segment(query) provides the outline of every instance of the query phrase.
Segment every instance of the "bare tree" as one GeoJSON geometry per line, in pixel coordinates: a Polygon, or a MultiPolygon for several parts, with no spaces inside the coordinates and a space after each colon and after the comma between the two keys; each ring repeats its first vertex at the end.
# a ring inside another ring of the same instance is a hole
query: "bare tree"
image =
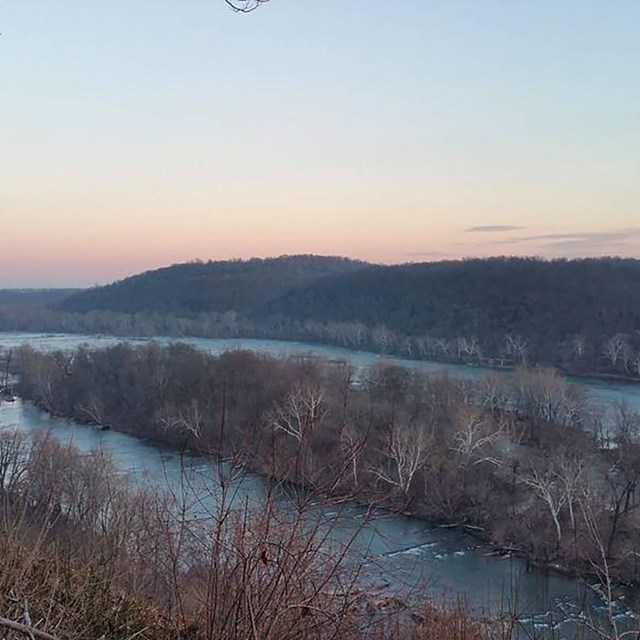
{"type": "Polygon", "coordinates": [[[418,336],[414,337],[414,341],[417,347],[419,353],[422,358],[426,358],[433,354],[433,341],[430,337],[426,336],[418,336]]]}
{"type": "Polygon", "coordinates": [[[630,356],[630,361],[632,365],[632,370],[634,374],[640,377],[640,350],[634,352],[632,356],[630,356]]]}
{"type": "Polygon", "coordinates": [[[609,496],[609,504],[608,509],[610,522],[610,526],[606,548],[606,558],[611,558],[623,524],[640,505],[637,494],[640,486],[640,415],[622,404],[618,409],[613,428],[613,433],[615,446],[609,449],[608,453],[611,459],[611,465],[604,476],[609,496]]]}
{"type": "Polygon", "coordinates": [[[199,438],[202,436],[203,431],[206,421],[206,413],[196,399],[192,400],[185,408],[177,409],[165,405],[161,411],[156,415],[156,422],[164,429],[168,431],[176,431],[199,438]]]}
{"type": "Polygon", "coordinates": [[[573,353],[575,357],[579,359],[583,357],[585,353],[586,347],[586,342],[584,336],[578,334],[574,338],[572,343],[573,353]]]}
{"type": "Polygon", "coordinates": [[[583,620],[584,624],[598,637],[604,640],[621,640],[625,638],[635,638],[640,637],[640,633],[636,631],[621,631],[617,622],[615,609],[614,580],[610,570],[608,546],[603,537],[597,513],[593,510],[593,505],[599,501],[599,497],[594,496],[588,487],[585,487],[579,500],[582,516],[590,539],[596,550],[596,558],[590,558],[591,569],[598,578],[601,586],[600,594],[605,603],[607,618],[609,629],[603,629],[601,624],[595,625],[588,619],[583,620]]]}
{"type": "Polygon", "coordinates": [[[395,340],[394,334],[384,325],[378,325],[371,331],[371,337],[377,349],[382,353],[388,353],[395,340]]]}
{"type": "Polygon", "coordinates": [[[91,392],[88,397],[87,402],[79,405],[79,409],[89,418],[90,422],[96,425],[103,426],[103,427],[107,425],[104,409],[104,404],[98,393],[91,392]]]}
{"type": "Polygon", "coordinates": [[[287,395],[284,402],[275,406],[271,416],[271,425],[275,431],[281,431],[286,435],[295,439],[298,443],[302,443],[307,437],[321,422],[326,414],[325,395],[324,389],[317,384],[305,383],[299,383],[287,395]]]}
{"type": "Polygon", "coordinates": [[[514,362],[526,363],[526,358],[528,342],[520,335],[507,334],[505,338],[505,348],[506,354],[512,358],[514,362]]]}
{"type": "Polygon", "coordinates": [[[583,417],[585,406],[584,399],[578,387],[569,383],[554,370],[541,368],[536,370],[521,369],[516,372],[515,378],[518,408],[529,417],[536,418],[545,422],[554,422],[567,426],[579,424],[583,417]]]}
{"type": "Polygon", "coordinates": [[[567,500],[567,493],[565,485],[554,469],[540,470],[538,463],[531,463],[529,471],[525,474],[521,474],[520,479],[525,485],[532,489],[535,494],[546,506],[553,521],[556,530],[557,544],[560,544],[562,537],[562,528],[560,520],[560,514],[567,500]]]}
{"type": "Polygon", "coordinates": [[[342,430],[340,444],[342,452],[346,459],[346,463],[350,468],[354,486],[357,489],[359,485],[358,467],[360,458],[367,441],[367,434],[361,434],[351,425],[347,424],[342,430]]]}
{"type": "Polygon", "coordinates": [[[473,358],[479,356],[479,340],[475,337],[459,337],[457,342],[458,356],[460,358],[473,358]]]}
{"type": "Polygon", "coordinates": [[[428,455],[431,444],[431,439],[424,427],[415,427],[395,426],[390,431],[388,441],[383,451],[384,459],[381,467],[376,468],[372,471],[375,477],[387,484],[399,488],[405,495],[409,492],[416,473],[426,466],[428,455]]]}
{"type": "Polygon", "coordinates": [[[586,480],[586,467],[584,459],[579,454],[561,453],[559,456],[553,459],[553,465],[557,474],[559,481],[564,488],[571,526],[575,536],[577,525],[575,511],[575,507],[578,502],[581,495],[583,493],[586,480]]]}
{"type": "Polygon", "coordinates": [[[442,357],[446,357],[450,356],[451,350],[450,346],[446,339],[438,338],[433,339],[433,352],[437,355],[442,357]]]}
{"type": "Polygon", "coordinates": [[[511,396],[509,388],[505,378],[499,375],[490,373],[482,377],[476,385],[476,391],[480,404],[488,408],[494,415],[507,408],[511,396]]]}
{"type": "Polygon", "coordinates": [[[478,464],[484,461],[496,461],[491,454],[492,448],[506,431],[506,423],[496,423],[476,409],[469,407],[464,407],[458,414],[455,425],[456,430],[451,448],[465,459],[465,464],[478,464]]]}
{"type": "Polygon", "coordinates": [[[603,353],[611,365],[615,369],[620,362],[626,367],[629,351],[629,346],[626,337],[621,334],[617,334],[606,341],[603,347],[603,353]]]}

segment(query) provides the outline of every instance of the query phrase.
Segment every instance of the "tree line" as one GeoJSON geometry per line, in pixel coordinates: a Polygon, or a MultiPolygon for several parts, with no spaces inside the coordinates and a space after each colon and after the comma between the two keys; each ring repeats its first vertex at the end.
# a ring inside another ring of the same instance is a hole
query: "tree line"
{"type": "MultiPolygon", "coordinates": [[[[462,335],[448,339],[431,335],[406,335],[392,330],[382,324],[370,327],[358,321],[340,322],[307,320],[300,321],[284,317],[273,317],[258,321],[245,318],[233,311],[192,314],[137,313],[132,314],[107,311],[71,312],[54,311],[37,305],[19,308],[7,305],[0,308],[0,332],[41,332],[130,337],[156,337],[243,338],[293,340],[375,352],[409,359],[435,361],[501,368],[512,368],[524,365],[546,364],[548,360],[536,356],[527,339],[519,334],[505,333],[495,351],[487,352],[478,338],[473,335],[462,335]]],[[[582,333],[571,336],[557,345],[558,351],[550,360],[559,369],[572,374],[617,376],[630,379],[640,379],[640,334],[635,331],[630,333],[611,333],[601,341],[589,341],[582,333]]]]}

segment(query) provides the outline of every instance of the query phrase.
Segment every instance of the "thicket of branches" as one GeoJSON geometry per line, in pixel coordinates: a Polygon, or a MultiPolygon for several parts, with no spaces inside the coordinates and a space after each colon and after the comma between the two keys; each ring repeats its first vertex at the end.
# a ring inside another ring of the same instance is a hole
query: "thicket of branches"
{"type": "Polygon", "coordinates": [[[43,435],[32,440],[12,430],[0,431],[0,636],[7,639],[36,638],[43,640],[398,640],[405,638],[444,640],[510,639],[513,625],[475,619],[461,604],[446,610],[427,602],[410,614],[396,596],[373,596],[359,586],[359,568],[345,561],[352,542],[328,543],[328,532],[317,509],[319,494],[307,493],[297,503],[277,501],[275,489],[250,504],[235,499],[236,476],[220,472],[209,494],[186,473],[180,485],[157,491],[134,489],[115,476],[111,460],[99,451],[84,455],[43,435]]]}

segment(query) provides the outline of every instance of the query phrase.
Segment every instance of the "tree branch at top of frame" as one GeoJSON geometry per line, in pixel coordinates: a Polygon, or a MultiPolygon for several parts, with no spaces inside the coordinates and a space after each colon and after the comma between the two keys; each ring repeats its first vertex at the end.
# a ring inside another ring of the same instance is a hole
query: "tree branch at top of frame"
{"type": "Polygon", "coordinates": [[[270,0],[224,0],[227,5],[234,11],[238,13],[249,13],[253,11],[263,4],[264,4],[270,0]]]}

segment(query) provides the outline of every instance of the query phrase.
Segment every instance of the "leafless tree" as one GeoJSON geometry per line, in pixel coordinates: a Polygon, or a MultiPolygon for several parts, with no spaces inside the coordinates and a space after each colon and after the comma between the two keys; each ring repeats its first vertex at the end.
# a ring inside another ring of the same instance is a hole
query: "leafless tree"
{"type": "Polygon", "coordinates": [[[411,337],[406,337],[401,340],[400,345],[400,349],[402,354],[404,354],[409,357],[413,357],[415,343],[411,337]]]}
{"type": "Polygon", "coordinates": [[[586,410],[586,405],[578,387],[569,383],[554,370],[540,368],[535,370],[521,369],[517,371],[515,378],[518,405],[520,410],[529,416],[547,422],[554,422],[566,426],[579,424],[586,410]]]}
{"type": "Polygon", "coordinates": [[[526,359],[528,342],[520,335],[507,334],[505,338],[505,350],[507,355],[512,358],[514,362],[518,362],[523,364],[526,363],[526,359]]]}
{"type": "Polygon", "coordinates": [[[640,636],[639,631],[624,631],[620,629],[616,618],[614,588],[615,582],[610,569],[610,558],[606,542],[603,536],[597,513],[594,509],[594,504],[599,501],[599,497],[593,495],[588,487],[585,487],[578,503],[581,509],[582,519],[585,524],[589,537],[596,550],[596,557],[590,559],[591,570],[597,576],[601,586],[600,594],[604,600],[605,604],[609,629],[604,629],[602,624],[594,624],[587,618],[583,619],[584,624],[599,638],[603,640],[622,640],[627,638],[634,640],[640,636]]]}
{"type": "Polygon", "coordinates": [[[447,340],[440,338],[434,338],[433,341],[433,352],[441,357],[448,357],[451,353],[451,348],[447,340]]]}
{"type": "Polygon", "coordinates": [[[580,335],[576,335],[573,340],[572,344],[574,356],[579,359],[583,357],[586,347],[586,342],[584,336],[580,335]]]}
{"type": "Polygon", "coordinates": [[[475,337],[459,337],[457,343],[458,353],[458,357],[463,358],[473,358],[479,355],[479,340],[475,337]]]}
{"type": "Polygon", "coordinates": [[[554,469],[542,469],[538,463],[531,463],[528,472],[521,474],[520,479],[525,485],[532,489],[535,494],[546,506],[552,519],[556,530],[557,544],[560,544],[562,537],[562,528],[560,520],[560,514],[567,500],[567,493],[565,485],[554,469]]]}
{"type": "Polygon", "coordinates": [[[508,386],[503,376],[489,373],[481,378],[476,387],[479,403],[487,408],[494,414],[507,408],[511,395],[508,386]]]}
{"type": "Polygon", "coordinates": [[[474,407],[464,407],[458,414],[455,425],[456,432],[453,438],[452,449],[464,458],[466,464],[478,464],[484,461],[496,461],[491,454],[491,450],[498,440],[506,431],[506,423],[496,423],[474,407]]]}
{"type": "Polygon", "coordinates": [[[414,338],[414,340],[419,354],[422,358],[426,358],[433,354],[433,348],[432,339],[427,336],[418,336],[414,338]]]}
{"type": "Polygon", "coordinates": [[[625,366],[626,366],[629,353],[629,347],[628,342],[625,336],[621,334],[617,334],[606,341],[603,347],[603,353],[610,363],[614,370],[620,362],[625,366]]]}
{"type": "Polygon", "coordinates": [[[634,374],[640,377],[640,350],[636,350],[630,357],[630,361],[632,365],[632,370],[634,374]]]}
{"type": "Polygon", "coordinates": [[[193,400],[187,406],[179,410],[165,405],[161,411],[156,415],[156,422],[164,429],[168,431],[176,431],[199,438],[201,437],[206,422],[207,416],[200,404],[197,400],[193,400]]]}
{"type": "Polygon", "coordinates": [[[79,405],[80,410],[88,417],[91,423],[102,426],[106,426],[107,422],[104,411],[104,406],[100,397],[96,392],[91,392],[88,397],[87,402],[79,405]]]}
{"type": "Polygon", "coordinates": [[[359,477],[358,470],[359,462],[367,440],[367,434],[359,433],[352,425],[346,424],[342,430],[340,442],[342,452],[346,459],[346,463],[350,469],[353,480],[354,488],[359,489],[359,477]]]}
{"type": "Polygon", "coordinates": [[[552,462],[560,482],[564,488],[571,526],[575,535],[577,525],[575,509],[580,497],[584,491],[586,480],[586,465],[584,460],[579,454],[563,452],[553,459],[552,462]]]}
{"type": "Polygon", "coordinates": [[[316,384],[304,382],[296,385],[287,395],[284,402],[275,406],[271,416],[271,425],[275,431],[279,431],[301,443],[321,422],[326,414],[325,393],[323,388],[316,384]]]}
{"type": "Polygon", "coordinates": [[[431,439],[423,426],[416,427],[396,426],[390,430],[389,437],[383,452],[383,462],[381,466],[373,469],[374,476],[386,484],[397,487],[406,495],[409,491],[416,473],[422,469],[427,463],[431,439]]]}
{"type": "Polygon", "coordinates": [[[329,337],[332,341],[347,347],[357,348],[363,345],[367,338],[367,329],[365,325],[359,322],[338,322],[336,323],[330,323],[326,325],[325,329],[329,337]]]}
{"type": "Polygon", "coordinates": [[[388,353],[394,341],[395,336],[393,334],[385,325],[378,325],[372,330],[371,335],[373,341],[377,349],[382,353],[388,353]]]}

